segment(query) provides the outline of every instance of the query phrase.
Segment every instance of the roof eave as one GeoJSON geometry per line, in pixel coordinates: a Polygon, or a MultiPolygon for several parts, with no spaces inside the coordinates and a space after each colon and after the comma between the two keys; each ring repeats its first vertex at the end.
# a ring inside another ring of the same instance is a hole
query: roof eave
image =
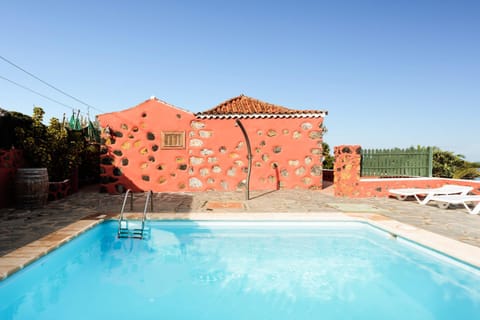
{"type": "Polygon", "coordinates": [[[206,114],[198,113],[194,116],[199,119],[234,119],[249,118],[254,119],[261,118],[259,119],[268,118],[324,118],[329,113],[326,111],[321,111],[314,113],[300,113],[278,114],[220,114],[206,114]]]}

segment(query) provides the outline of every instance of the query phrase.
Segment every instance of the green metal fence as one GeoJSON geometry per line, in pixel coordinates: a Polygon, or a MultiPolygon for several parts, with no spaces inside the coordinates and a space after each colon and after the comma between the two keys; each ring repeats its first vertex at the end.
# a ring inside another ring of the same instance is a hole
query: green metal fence
{"type": "Polygon", "coordinates": [[[376,176],[380,177],[391,176],[428,177],[432,177],[432,166],[433,152],[431,147],[426,148],[390,149],[362,149],[361,170],[361,176],[376,176]]]}

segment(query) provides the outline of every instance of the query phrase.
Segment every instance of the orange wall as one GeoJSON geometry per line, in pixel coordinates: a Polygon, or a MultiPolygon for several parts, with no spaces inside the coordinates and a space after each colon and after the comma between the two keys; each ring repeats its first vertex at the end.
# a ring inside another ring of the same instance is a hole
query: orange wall
{"type": "Polygon", "coordinates": [[[161,150],[161,131],[175,131],[188,129],[191,121],[195,116],[191,113],[174,107],[155,99],[150,99],[135,107],[119,112],[100,115],[98,119],[102,128],[101,169],[101,180],[102,190],[111,193],[123,192],[126,188],[135,191],[147,190],[162,191],[178,191],[187,189],[188,181],[188,156],[187,149],[179,150],[161,150]],[[108,125],[110,129],[110,135],[105,132],[108,125]]]}
{"type": "Polygon", "coordinates": [[[337,196],[341,196],[354,197],[359,196],[358,187],[360,178],[361,152],[361,147],[358,145],[343,145],[334,147],[334,156],[335,160],[334,165],[334,194],[337,196]]]}
{"type": "Polygon", "coordinates": [[[439,178],[379,178],[375,179],[371,178],[360,178],[361,166],[361,147],[358,145],[341,145],[334,148],[335,161],[334,166],[334,192],[335,196],[354,198],[377,197],[385,197],[389,196],[388,189],[407,188],[433,188],[442,186],[445,184],[455,184],[475,187],[472,193],[480,194],[480,181],[439,178]]]}
{"type": "MultiPolygon", "coordinates": [[[[152,190],[156,192],[175,191],[205,191],[210,190],[231,191],[244,189],[248,162],[246,144],[242,132],[233,119],[198,119],[191,113],[174,107],[155,99],[151,99],[135,107],[119,112],[100,115],[98,119],[102,128],[103,143],[101,161],[102,191],[116,193],[129,189],[136,191],[145,190],[152,190]],[[177,150],[161,150],[161,131],[179,131],[185,129],[186,141],[185,149],[177,150]],[[110,129],[110,136],[105,131],[107,125],[110,129]]],[[[250,188],[254,190],[272,190],[282,188],[319,189],[322,185],[322,126],[323,118],[302,118],[278,119],[241,119],[250,139],[253,155],[250,188]]]]}
{"type": "Polygon", "coordinates": [[[358,194],[362,197],[386,197],[390,195],[388,190],[402,188],[410,188],[414,187],[419,188],[433,188],[440,187],[446,184],[452,184],[470,186],[475,189],[471,192],[475,194],[480,194],[480,182],[472,180],[451,179],[445,178],[410,178],[396,179],[392,178],[378,179],[362,179],[359,181],[358,188],[358,194]]]}
{"type": "MultiPolygon", "coordinates": [[[[278,188],[321,189],[322,183],[322,134],[321,127],[323,119],[280,119],[240,119],[249,136],[252,152],[252,168],[250,186],[251,190],[274,190],[278,188]]],[[[246,142],[240,128],[236,126],[235,119],[199,119],[192,123],[193,131],[190,146],[190,163],[196,184],[190,185],[192,190],[237,190],[242,189],[246,179],[248,162],[246,142]]]]}

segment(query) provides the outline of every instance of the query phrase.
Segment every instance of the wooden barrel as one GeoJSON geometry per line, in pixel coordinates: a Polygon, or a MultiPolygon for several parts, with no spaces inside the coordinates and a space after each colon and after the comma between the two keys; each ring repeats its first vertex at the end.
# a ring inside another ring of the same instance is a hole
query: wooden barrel
{"type": "Polygon", "coordinates": [[[39,208],[45,206],[47,202],[49,185],[47,168],[18,168],[15,178],[15,194],[16,206],[19,208],[39,208]]]}

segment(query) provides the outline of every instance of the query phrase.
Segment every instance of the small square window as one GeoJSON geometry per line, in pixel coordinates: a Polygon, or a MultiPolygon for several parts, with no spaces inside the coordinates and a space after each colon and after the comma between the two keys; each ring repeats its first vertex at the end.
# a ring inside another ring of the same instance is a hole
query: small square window
{"type": "Polygon", "coordinates": [[[162,143],[161,148],[164,149],[185,149],[185,132],[183,131],[163,131],[165,132],[161,132],[162,143]]]}

